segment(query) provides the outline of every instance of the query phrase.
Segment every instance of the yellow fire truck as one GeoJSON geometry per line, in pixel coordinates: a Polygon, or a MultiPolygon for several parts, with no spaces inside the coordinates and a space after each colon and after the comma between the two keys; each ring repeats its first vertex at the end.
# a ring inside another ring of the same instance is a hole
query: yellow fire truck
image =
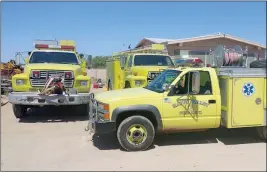
{"type": "Polygon", "coordinates": [[[88,99],[91,86],[91,80],[86,71],[86,61],[80,57],[76,50],[74,41],[70,40],[63,40],[59,41],[53,40],[35,40],[35,50],[29,52],[29,56],[25,60],[26,64],[23,73],[17,74],[12,77],[12,84],[13,92],[10,93],[8,97],[10,102],[13,106],[14,114],[16,118],[23,118],[26,114],[29,107],[40,107],[48,105],[60,106],[65,105],[76,105],[78,110],[85,110],[84,114],[88,114],[88,99]]]}
{"type": "Polygon", "coordinates": [[[222,127],[231,128],[255,127],[262,138],[266,141],[266,69],[260,68],[247,68],[243,65],[245,60],[242,52],[228,50],[222,46],[218,46],[214,52],[214,67],[183,67],[172,69],[167,69],[145,87],[141,88],[135,88],[98,93],[90,97],[90,108],[88,130],[93,133],[101,133],[116,132],[118,141],[123,149],[130,151],[138,151],[146,149],[152,145],[156,133],[164,131],[189,131],[204,130],[222,127]]]}
{"type": "Polygon", "coordinates": [[[150,46],[139,49],[135,49],[121,52],[113,54],[112,58],[108,59],[106,63],[106,74],[108,90],[114,90],[126,88],[144,87],[150,82],[165,69],[170,67],[174,67],[174,64],[171,58],[167,54],[165,46],[162,44],[153,44],[150,46]]]}

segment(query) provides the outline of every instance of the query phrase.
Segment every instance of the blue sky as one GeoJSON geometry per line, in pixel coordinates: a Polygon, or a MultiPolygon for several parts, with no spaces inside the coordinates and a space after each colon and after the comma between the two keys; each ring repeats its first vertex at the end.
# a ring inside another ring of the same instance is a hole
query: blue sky
{"type": "Polygon", "coordinates": [[[6,61],[14,57],[16,52],[33,50],[33,41],[36,39],[72,39],[76,42],[78,51],[83,53],[95,55],[109,55],[114,52],[126,49],[129,44],[135,45],[144,37],[151,37],[175,39],[190,37],[219,32],[227,33],[266,45],[266,7],[265,2],[2,2],[2,10],[1,57],[1,61],[6,61]]]}

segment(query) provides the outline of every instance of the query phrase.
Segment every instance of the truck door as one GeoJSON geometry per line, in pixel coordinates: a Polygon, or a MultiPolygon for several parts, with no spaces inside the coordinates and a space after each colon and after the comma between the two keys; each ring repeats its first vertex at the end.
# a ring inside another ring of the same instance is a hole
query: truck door
{"type": "Polygon", "coordinates": [[[217,126],[216,123],[220,117],[217,113],[217,107],[216,102],[221,103],[217,101],[217,96],[213,94],[213,86],[211,80],[209,71],[195,70],[194,72],[190,71],[181,76],[181,79],[176,83],[171,95],[167,93],[164,97],[162,109],[163,109],[163,120],[165,124],[166,129],[195,129],[213,128],[217,126]]]}
{"type": "Polygon", "coordinates": [[[127,57],[127,60],[126,65],[124,70],[125,74],[124,77],[125,75],[125,79],[126,81],[126,77],[129,75],[131,75],[132,71],[131,72],[132,62],[133,58],[132,60],[132,55],[131,55],[127,57]]]}

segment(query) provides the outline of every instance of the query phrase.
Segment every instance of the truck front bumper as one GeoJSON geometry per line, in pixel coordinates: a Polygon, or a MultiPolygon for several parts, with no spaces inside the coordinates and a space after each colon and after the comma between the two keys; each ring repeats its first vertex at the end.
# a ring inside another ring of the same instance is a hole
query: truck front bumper
{"type": "Polygon", "coordinates": [[[92,93],[82,93],[66,95],[59,95],[55,94],[47,96],[48,95],[38,95],[38,93],[34,92],[13,92],[8,95],[9,102],[12,104],[29,105],[33,106],[36,105],[40,106],[45,105],[71,105],[88,104],[89,102],[90,94],[92,93]]]}
{"type": "Polygon", "coordinates": [[[94,94],[91,94],[89,100],[89,118],[88,125],[86,130],[89,130],[91,134],[92,133],[95,133],[100,134],[109,133],[115,131],[116,131],[116,122],[114,121],[104,121],[98,120],[98,110],[97,112],[98,106],[96,100],[94,98],[94,94]]]}
{"type": "Polygon", "coordinates": [[[103,134],[108,133],[115,131],[116,131],[116,123],[112,121],[104,122],[98,121],[91,119],[89,120],[88,129],[89,129],[91,133],[103,134]]]}

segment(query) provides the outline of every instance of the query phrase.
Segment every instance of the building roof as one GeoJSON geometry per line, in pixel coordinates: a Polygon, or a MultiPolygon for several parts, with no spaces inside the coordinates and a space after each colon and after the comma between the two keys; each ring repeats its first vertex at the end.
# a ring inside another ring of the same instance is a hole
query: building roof
{"type": "Polygon", "coordinates": [[[173,41],[177,40],[175,39],[169,39],[155,38],[144,38],[136,45],[135,49],[136,48],[142,45],[145,41],[149,41],[153,43],[161,43],[173,41]]]}
{"type": "Polygon", "coordinates": [[[241,38],[227,34],[221,33],[216,33],[214,34],[206,35],[195,37],[179,39],[169,39],[151,38],[145,38],[140,41],[137,45],[136,47],[138,47],[142,45],[144,41],[148,40],[154,43],[165,43],[165,41],[168,45],[173,44],[177,44],[181,43],[197,41],[213,39],[220,38],[224,38],[234,40],[240,42],[244,42],[244,43],[259,47],[266,49],[266,44],[265,46],[261,44],[241,38]]]}

